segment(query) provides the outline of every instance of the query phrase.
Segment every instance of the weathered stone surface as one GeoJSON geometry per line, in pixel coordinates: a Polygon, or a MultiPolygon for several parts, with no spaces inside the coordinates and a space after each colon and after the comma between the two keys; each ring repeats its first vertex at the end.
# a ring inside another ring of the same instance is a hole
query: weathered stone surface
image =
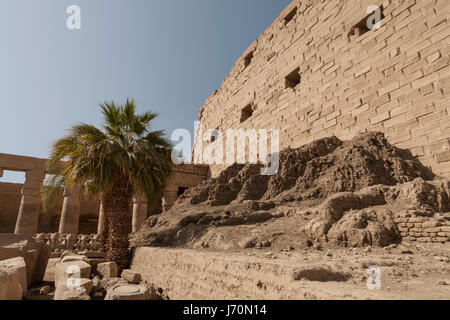
{"type": "Polygon", "coordinates": [[[104,279],[100,280],[100,287],[107,291],[111,288],[120,283],[124,284],[128,284],[128,282],[127,281],[117,277],[117,278],[104,279]]]}
{"type": "Polygon", "coordinates": [[[116,263],[112,262],[105,262],[103,263],[99,263],[97,266],[97,274],[103,279],[105,279],[114,278],[118,276],[118,267],[116,263]]]}
{"type": "Polygon", "coordinates": [[[78,284],[76,284],[77,279],[80,279],[80,286],[84,287],[89,293],[92,288],[92,282],[93,281],[89,280],[91,272],[91,266],[87,262],[80,260],[69,261],[71,262],[57,263],[55,266],[55,285],[56,289],[55,294],[55,300],[61,300],[63,293],[71,289],[78,284]]]}
{"type": "Polygon", "coordinates": [[[122,271],[121,278],[132,284],[137,284],[141,282],[142,280],[141,274],[128,269],[126,269],[122,271]]]}
{"type": "Polygon", "coordinates": [[[90,259],[93,258],[105,258],[105,254],[97,251],[85,251],[83,252],[79,252],[80,255],[83,255],[90,259]]]}
{"type": "Polygon", "coordinates": [[[24,259],[21,257],[14,258],[0,261],[0,300],[19,300],[27,295],[27,282],[26,267],[24,259]]]}
{"type": "Polygon", "coordinates": [[[70,276],[74,275],[75,270],[79,269],[80,273],[80,278],[89,278],[91,271],[91,266],[86,262],[81,260],[72,261],[61,263],[57,263],[55,266],[55,284],[67,280],[70,276]]]}
{"type": "Polygon", "coordinates": [[[55,279],[55,268],[56,264],[60,263],[60,258],[50,258],[48,262],[46,270],[44,276],[43,281],[48,282],[53,282],[55,279]]]}
{"type": "Polygon", "coordinates": [[[87,257],[83,255],[79,255],[74,253],[70,254],[67,254],[61,257],[61,262],[63,263],[75,261],[83,261],[88,262],[88,258],[87,257]]]}
{"type": "Polygon", "coordinates": [[[85,278],[81,278],[79,283],[79,287],[77,287],[67,286],[67,283],[62,281],[57,284],[56,283],[56,288],[54,298],[54,300],[65,300],[64,295],[66,292],[76,290],[81,288],[88,294],[92,291],[93,287],[93,281],[89,279],[85,278]]]}
{"type": "Polygon", "coordinates": [[[108,290],[106,295],[105,300],[149,300],[149,294],[147,286],[143,285],[125,284],[117,284],[108,290]]]}
{"type": "Polygon", "coordinates": [[[61,300],[91,300],[91,298],[87,292],[85,288],[82,287],[80,288],[69,290],[67,291],[62,294],[61,300]]]}
{"type": "Polygon", "coordinates": [[[29,287],[42,281],[44,276],[50,253],[48,246],[43,242],[26,235],[4,234],[0,233],[0,260],[4,260],[17,257],[23,257],[26,265],[27,277],[27,283],[29,287]]]}

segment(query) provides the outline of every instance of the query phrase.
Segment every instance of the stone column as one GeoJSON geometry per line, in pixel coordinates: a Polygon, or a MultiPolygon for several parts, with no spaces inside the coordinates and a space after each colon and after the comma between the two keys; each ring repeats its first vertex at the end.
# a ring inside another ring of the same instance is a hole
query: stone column
{"type": "Polygon", "coordinates": [[[105,223],[105,217],[104,204],[103,200],[100,200],[100,205],[98,223],[97,235],[102,235],[104,231],[105,223]]]}
{"type": "Polygon", "coordinates": [[[173,205],[177,199],[178,197],[178,191],[170,190],[166,190],[163,194],[162,204],[162,208],[164,212],[168,211],[173,205]]]}
{"type": "Polygon", "coordinates": [[[147,209],[148,201],[146,196],[144,195],[135,195],[133,198],[133,207],[132,228],[132,232],[137,232],[142,225],[145,221],[147,217],[147,209]]]}
{"type": "Polygon", "coordinates": [[[73,187],[66,187],[64,190],[64,197],[63,204],[60,221],[59,230],[59,234],[73,234],[77,235],[79,227],[80,205],[80,186],[75,186],[73,187]]]}
{"type": "Polygon", "coordinates": [[[34,236],[36,234],[38,227],[39,215],[41,207],[41,190],[45,176],[45,170],[31,170],[26,172],[26,180],[22,189],[22,196],[17,220],[14,233],[17,234],[25,234],[34,236]]]}

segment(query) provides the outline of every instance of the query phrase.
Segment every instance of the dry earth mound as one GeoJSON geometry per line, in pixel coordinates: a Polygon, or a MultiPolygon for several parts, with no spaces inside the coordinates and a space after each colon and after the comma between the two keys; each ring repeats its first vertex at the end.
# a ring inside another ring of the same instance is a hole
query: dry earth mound
{"type": "Polygon", "coordinates": [[[370,132],[356,137],[350,141],[344,142],[335,137],[321,139],[296,149],[283,150],[280,154],[280,167],[278,173],[272,176],[260,176],[260,166],[254,165],[234,165],[222,172],[218,178],[210,180],[190,190],[183,197],[189,198],[191,204],[207,203],[211,205],[225,205],[235,200],[267,200],[290,201],[322,198],[338,192],[349,191],[356,191],[368,186],[379,184],[390,185],[411,181],[416,178],[431,179],[433,175],[417,161],[407,151],[401,150],[389,144],[383,134],[378,132],[370,132]]]}
{"type": "Polygon", "coordinates": [[[334,137],[318,140],[297,149],[290,149],[280,152],[280,169],[274,176],[261,176],[259,165],[232,165],[217,178],[211,179],[188,191],[178,199],[173,208],[159,216],[150,217],[141,229],[130,236],[131,246],[179,246],[197,248],[212,248],[223,250],[234,248],[269,247],[294,247],[303,244],[311,247],[314,242],[332,245],[346,246],[387,245],[399,239],[400,233],[394,221],[399,215],[419,215],[432,216],[439,212],[450,212],[449,193],[449,184],[447,180],[433,179],[433,174],[407,152],[390,145],[382,133],[372,132],[360,135],[349,141],[343,142],[334,137]]]}

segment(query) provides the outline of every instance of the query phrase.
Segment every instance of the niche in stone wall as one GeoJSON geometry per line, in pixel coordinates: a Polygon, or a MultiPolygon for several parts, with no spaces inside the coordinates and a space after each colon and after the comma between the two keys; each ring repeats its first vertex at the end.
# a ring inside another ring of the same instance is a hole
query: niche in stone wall
{"type": "Polygon", "coordinates": [[[384,8],[381,4],[376,10],[369,14],[351,28],[349,34],[348,33],[349,38],[362,36],[363,35],[373,29],[373,27],[377,22],[381,22],[381,20],[385,18],[384,12],[384,8]]]}
{"type": "Polygon", "coordinates": [[[240,122],[242,123],[249,119],[253,114],[253,103],[250,103],[241,110],[241,117],[240,122]]]}
{"type": "Polygon", "coordinates": [[[295,88],[299,85],[301,81],[300,68],[296,68],[295,70],[288,74],[285,78],[285,89],[290,88],[294,89],[295,88]]]}
{"type": "Polygon", "coordinates": [[[297,7],[294,8],[285,16],[284,21],[285,26],[291,21],[293,20],[297,13],[297,7]]]}
{"type": "Polygon", "coordinates": [[[244,57],[244,67],[247,68],[251,63],[254,56],[254,52],[252,51],[244,57]]]}

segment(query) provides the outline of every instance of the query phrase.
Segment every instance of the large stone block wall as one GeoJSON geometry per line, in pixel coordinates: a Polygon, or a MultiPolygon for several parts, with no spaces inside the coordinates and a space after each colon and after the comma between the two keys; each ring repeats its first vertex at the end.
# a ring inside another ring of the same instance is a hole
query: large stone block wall
{"type": "Polygon", "coordinates": [[[18,213],[21,197],[22,184],[4,183],[0,183],[0,233],[13,232],[15,224],[17,219],[18,213]]]}
{"type": "Polygon", "coordinates": [[[411,241],[426,242],[437,242],[444,243],[449,241],[450,237],[450,221],[439,221],[438,219],[423,217],[407,217],[403,218],[399,218],[395,219],[403,240],[411,241]]]}
{"type": "Polygon", "coordinates": [[[142,274],[144,280],[164,290],[171,300],[186,299],[190,300],[213,299],[304,299],[305,290],[300,283],[292,281],[292,275],[296,266],[280,259],[267,262],[267,259],[258,258],[229,253],[225,254],[221,253],[195,250],[143,247],[137,247],[134,253],[131,265],[131,269],[142,274]]]}
{"type": "MultiPolygon", "coordinates": [[[[275,21],[243,54],[217,91],[209,97],[200,111],[199,117],[204,129],[218,129],[223,132],[228,128],[280,129],[280,148],[297,147],[322,137],[334,135],[346,140],[363,131],[383,131],[392,144],[409,150],[436,173],[450,177],[450,5],[448,0],[307,0],[294,0],[275,21]],[[384,17],[378,30],[373,29],[361,35],[352,28],[368,16],[367,11],[368,5],[382,5],[384,17]],[[300,83],[293,88],[286,85],[286,77],[298,71],[301,77],[300,83]],[[254,110],[251,116],[241,123],[244,107],[248,115],[248,106],[254,110]]],[[[212,176],[217,176],[227,165],[212,165],[211,170],[212,176]]]]}

